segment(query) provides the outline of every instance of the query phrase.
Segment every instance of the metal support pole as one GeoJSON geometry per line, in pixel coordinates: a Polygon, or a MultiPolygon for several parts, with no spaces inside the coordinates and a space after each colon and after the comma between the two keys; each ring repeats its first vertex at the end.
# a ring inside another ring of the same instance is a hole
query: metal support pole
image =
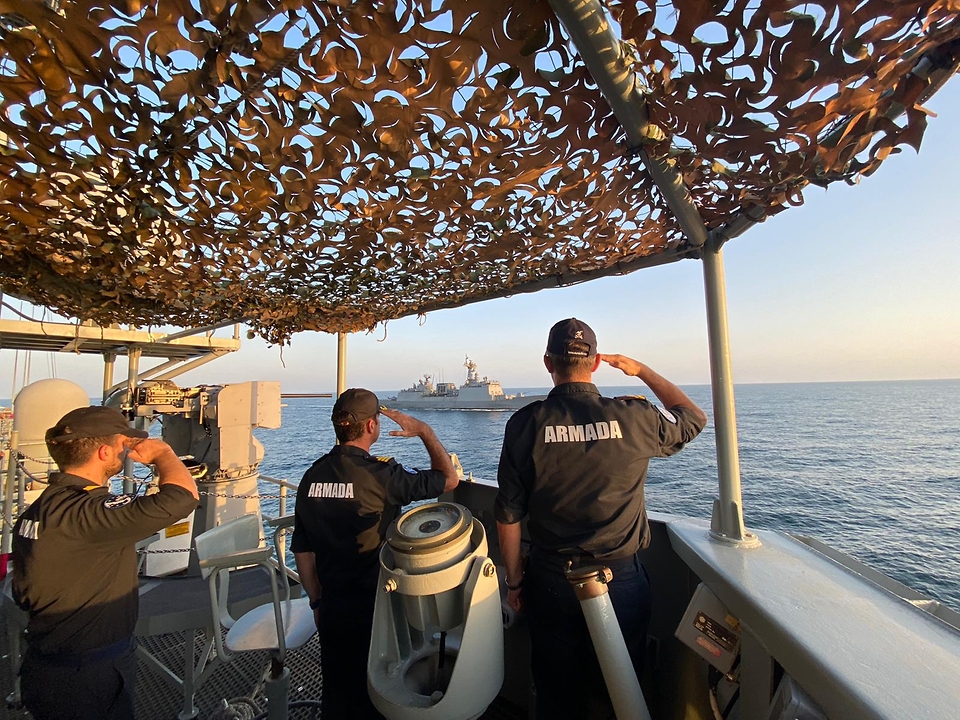
{"type": "Polygon", "coordinates": [[[178,339],[198,335],[204,332],[209,338],[215,330],[234,324],[234,339],[239,339],[239,324],[234,319],[223,322],[200,327],[188,328],[159,338],[157,342],[166,343],[178,339]]]}
{"type": "MultiPolygon", "coordinates": [[[[0,557],[5,563],[12,548],[12,531],[14,520],[13,516],[14,488],[17,481],[17,468],[18,431],[12,431],[10,436],[4,485],[3,506],[3,519],[2,536],[0,536],[0,557]]],[[[6,568],[2,568],[5,575],[6,568]]]]}
{"type": "Polygon", "coordinates": [[[267,720],[288,720],[288,708],[290,685],[290,670],[274,659],[271,663],[271,667],[264,684],[264,693],[267,699],[267,720]]]}
{"type": "Polygon", "coordinates": [[[128,392],[126,401],[129,405],[133,400],[134,392],[139,380],[139,365],[143,350],[139,347],[128,347],[128,371],[127,386],[128,392]]]}
{"type": "Polygon", "coordinates": [[[700,248],[709,236],[706,227],[677,168],[663,160],[651,158],[644,148],[650,141],[648,112],[644,98],[632,66],[624,56],[621,43],[600,0],[549,0],[551,6],[563,25],[626,134],[629,145],[641,159],[677,220],[690,244],[700,248]]]}
{"type": "Polygon", "coordinates": [[[107,352],[103,354],[104,363],[103,390],[102,401],[106,402],[107,399],[114,383],[114,379],[115,362],[117,356],[115,352],[107,352]]]}
{"type": "Polygon", "coordinates": [[[25,508],[25,501],[26,483],[27,477],[25,472],[21,472],[18,466],[18,470],[16,474],[17,484],[17,504],[18,512],[22,512],[25,508]]]}
{"type": "MultiPolygon", "coordinates": [[[[158,380],[169,380],[205,364],[226,354],[227,351],[214,350],[201,356],[154,377],[151,379],[158,380]]],[[[168,364],[164,362],[164,367],[168,364]]],[[[154,370],[149,371],[152,374],[154,370]]]]}
{"type": "MultiPolygon", "coordinates": [[[[281,567],[281,572],[286,572],[286,533],[281,532],[279,528],[276,532],[280,532],[278,545],[279,551],[277,560],[281,567]]],[[[281,483],[279,493],[279,517],[284,518],[287,514],[287,498],[288,494],[286,485],[281,483]]]]}
{"type": "Polygon", "coordinates": [[[705,249],[702,256],[707,313],[716,446],[719,480],[719,500],[715,501],[713,522],[711,532],[715,537],[737,543],[752,542],[745,531],[743,522],[740,474],[733,381],[727,320],[726,295],[722,250],[711,246],[705,249]]]}
{"type": "MultiPolygon", "coordinates": [[[[227,351],[216,350],[205,354],[188,362],[178,359],[173,359],[153,368],[146,370],[138,375],[138,380],[171,380],[186,372],[190,371],[224,355],[227,351]]],[[[128,385],[127,382],[113,384],[106,394],[109,395],[128,385]]]]}
{"type": "MultiPolygon", "coordinates": [[[[139,364],[142,353],[141,347],[128,347],[128,372],[126,405],[132,404],[136,387],[139,379],[139,364]]],[[[135,480],[133,472],[134,462],[129,457],[124,460],[123,490],[123,494],[132,494],[135,489],[135,480]]]]}
{"type": "Polygon", "coordinates": [[[617,720],[650,720],[650,715],[612,603],[609,597],[607,585],[613,578],[612,571],[606,567],[588,567],[576,570],[567,570],[566,575],[581,606],[617,720]]]}
{"type": "MultiPolygon", "coordinates": [[[[739,467],[722,264],[722,257],[716,243],[707,249],[708,231],[678,169],[661,159],[650,157],[646,149],[659,130],[650,126],[645,99],[633,67],[624,53],[609,16],[600,0],[548,0],[625,132],[629,146],[640,158],[680,225],[689,244],[703,250],[709,326],[711,362],[720,485],[720,501],[714,505],[714,535],[740,544],[753,543],[757,540],[745,532],[743,525],[739,467]]],[[[746,216],[730,229],[731,233],[740,232],[752,223],[755,218],[746,216]]]]}
{"type": "Polygon", "coordinates": [[[140,373],[140,377],[141,381],[153,379],[157,376],[170,370],[177,367],[185,361],[181,358],[173,358],[151,368],[145,370],[140,373]]]}
{"type": "Polygon", "coordinates": [[[346,384],[346,372],[347,358],[346,354],[347,334],[342,332],[337,333],[338,346],[337,369],[337,387],[336,396],[338,397],[347,389],[346,384]]]}

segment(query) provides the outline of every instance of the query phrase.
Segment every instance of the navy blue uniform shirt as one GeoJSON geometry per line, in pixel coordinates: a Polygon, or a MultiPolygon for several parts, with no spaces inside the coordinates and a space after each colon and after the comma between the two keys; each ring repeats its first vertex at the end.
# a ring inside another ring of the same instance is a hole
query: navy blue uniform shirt
{"type": "Polygon", "coordinates": [[[506,425],[498,473],[499,490],[495,504],[496,520],[511,525],[529,516],[528,529],[533,546],[546,553],[583,555],[599,558],[626,557],[649,544],[649,530],[644,498],[644,488],[649,458],[671,456],[699,434],[705,424],[692,409],[677,407],[665,411],[641,397],[604,398],[593,383],[567,383],[556,386],[545,400],[534,402],[515,412],[506,425]]]}
{"type": "Polygon", "coordinates": [[[315,552],[318,576],[325,597],[347,594],[374,594],[379,571],[379,551],[389,526],[398,516],[402,507],[412,501],[434,498],[442,494],[446,481],[442,472],[435,470],[410,470],[390,458],[374,457],[362,449],[351,445],[338,445],[315,462],[301,480],[297,494],[294,532],[290,547],[294,553],[315,552]]]}
{"type": "Polygon", "coordinates": [[[108,488],[68,473],[51,473],[48,486],[17,521],[13,533],[13,596],[21,608],[29,612],[29,641],[32,648],[42,653],[80,653],[110,645],[131,637],[138,617],[138,582],[135,543],[185,517],[197,507],[197,501],[187,489],[169,483],[161,484],[157,493],[145,496],[113,495],[108,488]]]}

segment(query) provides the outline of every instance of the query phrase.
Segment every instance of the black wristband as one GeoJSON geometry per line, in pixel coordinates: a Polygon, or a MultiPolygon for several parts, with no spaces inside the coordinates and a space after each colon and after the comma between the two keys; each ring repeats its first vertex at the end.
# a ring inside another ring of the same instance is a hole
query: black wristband
{"type": "Polygon", "coordinates": [[[309,606],[311,610],[316,610],[319,608],[322,601],[322,598],[318,598],[315,600],[313,600],[309,602],[309,606]]]}
{"type": "Polygon", "coordinates": [[[510,585],[509,583],[505,583],[508,591],[514,591],[518,590],[522,587],[523,583],[523,578],[515,585],[510,585]]]}

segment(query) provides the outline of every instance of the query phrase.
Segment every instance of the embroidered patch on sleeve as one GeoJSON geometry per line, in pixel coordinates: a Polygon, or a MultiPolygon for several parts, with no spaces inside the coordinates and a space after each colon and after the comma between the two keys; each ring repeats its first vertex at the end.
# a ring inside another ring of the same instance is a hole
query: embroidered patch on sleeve
{"type": "Polygon", "coordinates": [[[111,496],[104,500],[103,507],[110,509],[116,509],[128,505],[133,501],[133,497],[129,495],[121,495],[117,496],[111,496]]]}
{"type": "Polygon", "coordinates": [[[677,424],[677,418],[669,411],[657,405],[656,408],[663,417],[669,422],[673,424],[677,424]]]}

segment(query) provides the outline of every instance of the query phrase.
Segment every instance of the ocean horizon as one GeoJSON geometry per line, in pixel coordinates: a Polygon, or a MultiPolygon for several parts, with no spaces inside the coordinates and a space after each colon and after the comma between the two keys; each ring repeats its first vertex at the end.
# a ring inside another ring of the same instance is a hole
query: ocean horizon
{"type": "MultiPolygon", "coordinates": [[[[960,406],[960,379],[736,384],[735,390],[744,520],[749,529],[771,529],[816,538],[932,598],[960,611],[960,406]]],[[[711,390],[706,384],[681,386],[712,418],[702,434],[678,455],[650,462],[646,492],[649,511],[708,519],[718,492],[711,390]]],[[[261,474],[298,483],[307,467],[335,444],[330,419],[333,398],[285,398],[280,429],[254,431],[265,450],[261,474]]],[[[504,426],[512,411],[502,410],[408,410],[433,426],[448,451],[457,453],[466,473],[495,482],[504,426]]],[[[388,419],[374,453],[395,456],[406,465],[426,467],[430,461],[419,441],[388,436],[392,424],[388,419]]],[[[604,395],[652,395],[640,384],[599,387],[604,395]]],[[[548,387],[504,388],[508,392],[547,393],[548,387]]],[[[275,494],[275,487],[264,483],[263,494],[275,494]]],[[[389,394],[375,390],[383,401],[389,394]]]]}
{"type": "MultiPolygon", "coordinates": [[[[816,538],[924,594],[960,611],[960,454],[960,379],[932,380],[741,384],[735,387],[744,518],[748,529],[772,529],[816,538]]],[[[651,460],[646,491],[650,511],[709,519],[718,488],[710,385],[683,385],[683,389],[712,417],[703,433],[675,457],[651,460]]],[[[265,449],[262,474],[298,482],[309,465],[335,443],[330,420],[332,398],[285,398],[281,429],[255,431],[265,449]]],[[[511,411],[418,410],[409,412],[431,424],[448,451],[457,453],[466,473],[495,482],[504,425],[511,411]]],[[[419,441],[387,436],[391,423],[387,421],[374,453],[393,456],[409,466],[426,466],[430,462],[419,441]]],[[[606,395],[650,394],[641,384],[598,388],[606,395]]],[[[504,388],[509,392],[546,392],[548,388],[504,388]]]]}

